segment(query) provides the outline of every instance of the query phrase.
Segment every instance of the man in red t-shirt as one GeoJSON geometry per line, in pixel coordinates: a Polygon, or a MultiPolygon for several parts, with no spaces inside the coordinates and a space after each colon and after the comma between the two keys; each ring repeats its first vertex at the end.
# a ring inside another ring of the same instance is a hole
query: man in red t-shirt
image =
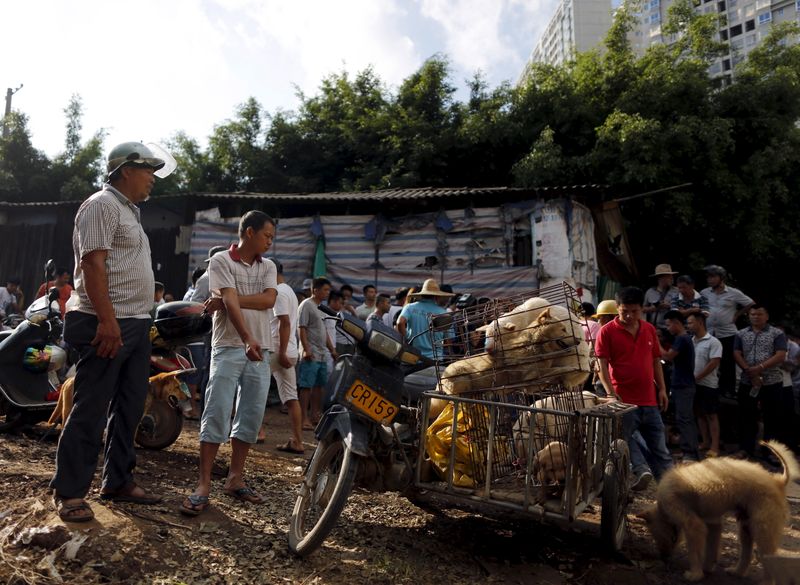
{"type": "Polygon", "coordinates": [[[41,284],[34,298],[37,299],[45,296],[50,288],[55,287],[59,290],[59,295],[58,302],[60,307],[62,319],[64,317],[66,304],[74,288],[69,284],[71,273],[67,270],[62,268],[58,268],[56,273],[55,280],[46,282],[41,284]]]}
{"type": "Polygon", "coordinates": [[[641,319],[644,296],[640,289],[633,287],[622,288],[617,297],[617,317],[600,329],[595,346],[595,353],[600,363],[599,375],[607,394],[624,402],[637,405],[638,409],[623,415],[623,433],[629,446],[634,476],[633,490],[641,490],[647,487],[654,473],[657,479],[674,464],[666,445],[664,427],[659,410],[667,410],[668,398],[660,361],[661,353],[655,327],[641,319]],[[643,445],[648,452],[642,451],[643,445]]]}

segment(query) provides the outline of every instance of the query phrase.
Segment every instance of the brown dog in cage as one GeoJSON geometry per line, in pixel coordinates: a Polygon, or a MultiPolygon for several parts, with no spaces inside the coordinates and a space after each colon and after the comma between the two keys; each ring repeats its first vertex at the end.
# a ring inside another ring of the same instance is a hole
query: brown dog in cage
{"type": "Polygon", "coordinates": [[[566,479],[567,469],[567,452],[568,448],[566,444],[560,441],[553,441],[549,443],[536,454],[534,461],[534,468],[536,471],[536,477],[542,485],[548,485],[561,483],[566,479]]]}
{"type": "MultiPolygon", "coordinates": [[[[481,390],[492,389],[514,391],[522,385],[532,388],[539,384],[544,385],[561,384],[568,387],[581,386],[589,374],[589,348],[585,341],[580,325],[565,307],[555,305],[541,306],[545,299],[533,298],[484,327],[487,337],[487,352],[455,361],[446,367],[437,388],[439,392],[451,395],[458,395],[481,390]]],[[[435,418],[447,404],[446,400],[433,399],[431,403],[431,418],[435,418]]]]}

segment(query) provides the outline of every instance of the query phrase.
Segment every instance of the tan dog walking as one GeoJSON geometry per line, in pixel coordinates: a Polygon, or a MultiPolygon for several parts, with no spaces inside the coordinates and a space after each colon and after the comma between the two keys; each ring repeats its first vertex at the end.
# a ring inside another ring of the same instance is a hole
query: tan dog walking
{"type": "MultiPolygon", "coordinates": [[[[665,557],[671,554],[683,533],[686,539],[690,566],[683,576],[689,581],[698,581],[713,570],[719,553],[723,514],[733,512],[739,525],[740,555],[738,564],[732,572],[739,576],[745,575],[751,563],[754,542],[758,547],[760,556],[771,555],[777,551],[789,513],[785,493],[788,482],[800,478],[800,467],[789,449],[776,441],[764,443],[776,456],[784,467],[781,474],[770,473],[757,463],[725,457],[711,459],[674,468],[665,474],[658,486],[656,504],[638,516],[645,519],[661,554],[665,557]]],[[[773,579],[768,576],[766,583],[774,583],[773,579]]]]}

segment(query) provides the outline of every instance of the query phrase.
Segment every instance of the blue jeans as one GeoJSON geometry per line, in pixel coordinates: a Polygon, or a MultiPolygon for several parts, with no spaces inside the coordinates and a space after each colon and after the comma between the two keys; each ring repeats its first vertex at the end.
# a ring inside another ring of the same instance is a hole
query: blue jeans
{"type": "Polygon", "coordinates": [[[664,427],[658,407],[654,406],[639,406],[634,411],[626,413],[623,417],[623,435],[629,447],[633,471],[636,476],[650,469],[657,480],[674,465],[666,445],[664,427]],[[647,448],[647,453],[643,452],[638,441],[631,439],[637,430],[647,448]]]}
{"type": "Polygon", "coordinates": [[[681,439],[681,447],[684,457],[696,460],[699,460],[697,427],[694,415],[694,400],[696,391],[695,386],[671,387],[671,393],[674,401],[676,422],[681,439]]]}

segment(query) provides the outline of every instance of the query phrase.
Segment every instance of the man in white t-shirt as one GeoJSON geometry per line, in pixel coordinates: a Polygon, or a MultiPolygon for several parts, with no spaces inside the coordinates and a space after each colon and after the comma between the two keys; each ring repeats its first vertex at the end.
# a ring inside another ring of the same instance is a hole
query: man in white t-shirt
{"type": "Polygon", "coordinates": [[[694,372],[696,393],[695,394],[695,410],[702,439],[700,449],[708,449],[705,457],[713,457],[719,454],[720,429],[718,416],[719,408],[719,367],[723,353],[723,348],[721,343],[718,339],[706,331],[706,315],[701,312],[690,314],[687,319],[687,327],[693,335],[693,341],[695,349],[695,361],[694,372]]]}
{"type": "MultiPolygon", "coordinates": [[[[302,416],[297,394],[296,365],[298,357],[297,336],[297,326],[298,306],[297,297],[292,288],[284,281],[282,264],[278,260],[273,258],[277,273],[277,298],[270,314],[273,353],[270,360],[270,370],[276,382],[281,403],[286,407],[289,417],[292,436],[286,443],[278,446],[277,450],[302,456],[304,452],[302,437],[302,416]]],[[[259,442],[263,442],[266,436],[264,420],[259,436],[259,442]]]]}

